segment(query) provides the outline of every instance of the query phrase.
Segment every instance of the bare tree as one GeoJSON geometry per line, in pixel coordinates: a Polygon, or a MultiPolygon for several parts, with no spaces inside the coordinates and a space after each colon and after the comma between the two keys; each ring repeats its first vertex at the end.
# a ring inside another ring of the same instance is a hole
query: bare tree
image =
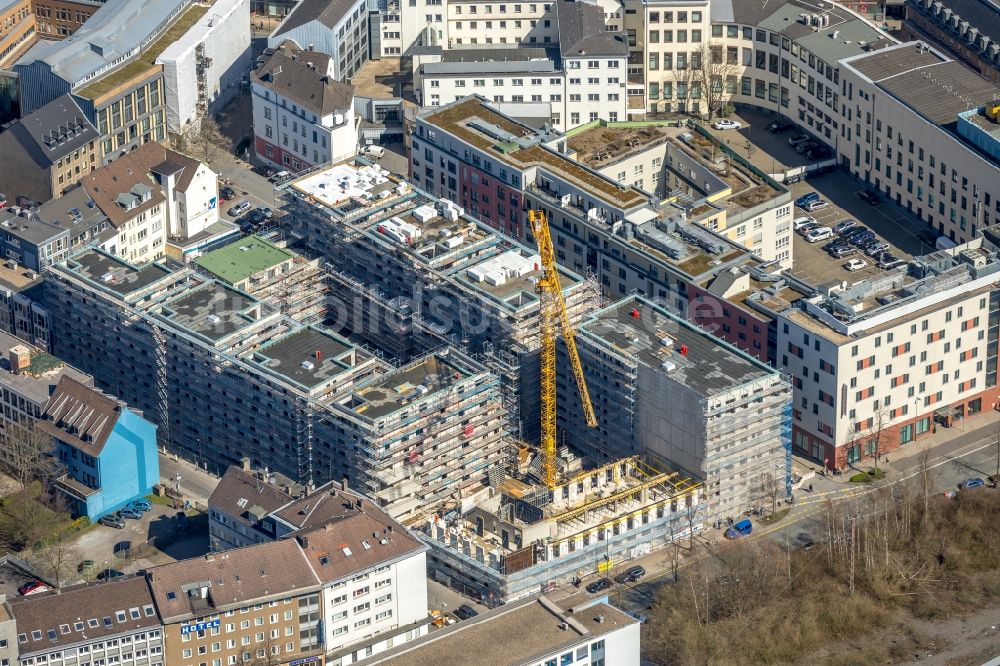
{"type": "Polygon", "coordinates": [[[17,521],[10,536],[15,545],[22,547],[31,543],[35,530],[39,527],[41,507],[33,495],[33,484],[38,481],[43,491],[59,473],[60,467],[58,461],[53,455],[53,442],[51,437],[27,423],[24,427],[10,428],[4,440],[3,466],[19,485],[19,501],[15,511],[17,521]]]}
{"type": "Polygon", "coordinates": [[[701,43],[701,59],[702,66],[700,70],[702,84],[701,88],[703,96],[706,102],[709,119],[721,114],[731,91],[730,89],[735,86],[736,77],[740,69],[736,55],[720,44],[701,43]]]}
{"type": "Polygon", "coordinates": [[[280,652],[280,643],[271,638],[270,634],[265,634],[265,640],[256,649],[255,654],[255,658],[250,662],[250,666],[277,666],[281,663],[280,652]]]}
{"type": "Polygon", "coordinates": [[[888,433],[886,429],[889,420],[888,415],[884,409],[878,408],[870,419],[870,424],[865,428],[854,431],[848,443],[849,447],[861,446],[863,450],[862,455],[871,458],[875,464],[874,471],[877,475],[879,469],[878,465],[888,448],[888,433]]]}
{"type": "Polygon", "coordinates": [[[994,446],[996,457],[996,471],[991,481],[995,484],[1000,484],[1000,425],[998,425],[996,430],[994,446]]]}
{"type": "Polygon", "coordinates": [[[211,166],[221,151],[228,150],[231,143],[227,137],[223,134],[218,123],[210,116],[205,116],[197,124],[191,123],[184,129],[181,139],[181,144],[184,150],[204,163],[211,166]]]}
{"type": "Polygon", "coordinates": [[[64,534],[43,545],[35,551],[33,559],[42,571],[46,575],[59,587],[72,572],[74,565],[80,561],[82,553],[69,536],[64,534]]]}
{"type": "Polygon", "coordinates": [[[767,472],[761,475],[761,481],[762,495],[770,499],[772,508],[771,512],[772,516],[777,512],[777,505],[778,499],[784,488],[782,481],[771,472],[767,472]]]}

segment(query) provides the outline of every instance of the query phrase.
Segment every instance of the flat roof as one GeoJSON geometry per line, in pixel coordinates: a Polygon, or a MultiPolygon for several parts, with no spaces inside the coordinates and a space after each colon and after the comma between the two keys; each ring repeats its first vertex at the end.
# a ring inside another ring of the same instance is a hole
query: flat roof
{"type": "Polygon", "coordinates": [[[231,285],[238,284],[257,274],[294,258],[295,254],[255,235],[241,239],[205,254],[195,260],[197,264],[221,280],[231,285]]]}
{"type": "MultiPolygon", "coordinates": [[[[414,199],[412,207],[392,215],[374,215],[367,219],[359,220],[359,224],[367,226],[370,234],[384,242],[394,244],[425,263],[434,263],[438,260],[476,253],[485,246],[496,243],[497,235],[460,214],[454,221],[442,215],[433,200],[420,197],[414,199]]],[[[455,205],[456,214],[461,209],[455,205]]]]}
{"type": "Polygon", "coordinates": [[[922,42],[910,42],[876,51],[865,56],[847,60],[847,65],[871,80],[880,88],[934,124],[952,127],[956,124],[958,115],[1000,96],[1000,86],[983,78],[962,63],[950,59],[922,42]]]}
{"type": "Polygon", "coordinates": [[[603,309],[579,326],[580,336],[597,339],[614,348],[617,352],[666,374],[673,380],[704,396],[710,396],[728,391],[749,383],[777,375],[775,371],[729,344],[675,316],[647,300],[637,297],[630,297],[603,309]],[[686,347],[686,353],[681,352],[682,346],[686,347]]]}
{"type": "Polygon", "coordinates": [[[455,350],[449,349],[445,352],[432,354],[379,377],[354,391],[353,399],[350,405],[354,412],[367,418],[376,419],[386,416],[425,396],[445,390],[479,370],[464,359],[456,358],[459,354],[455,350]]]}
{"type": "Polygon", "coordinates": [[[159,314],[171,322],[205,337],[212,341],[217,341],[235,332],[256,321],[264,315],[276,311],[273,306],[263,303],[244,293],[217,282],[212,281],[191,289],[186,286],[181,295],[171,299],[161,306],[159,314]]]}
{"type": "Polygon", "coordinates": [[[66,269],[89,280],[110,291],[125,296],[149,286],[171,274],[170,270],[159,264],[151,263],[138,267],[100,250],[88,249],[66,260],[66,269]]]}
{"type": "Polygon", "coordinates": [[[563,178],[617,208],[630,208],[647,202],[648,198],[637,190],[617,183],[538,144],[538,136],[535,131],[518,123],[489,107],[483,98],[471,96],[442,107],[436,107],[423,117],[424,121],[441,129],[487,152],[497,159],[519,168],[538,166],[545,168],[556,177],[563,178]],[[495,126],[500,130],[519,139],[528,138],[532,140],[526,148],[517,143],[506,144],[469,125],[474,121],[482,124],[495,126]]]}
{"type": "Polygon", "coordinates": [[[370,354],[331,332],[310,327],[303,327],[268,343],[252,353],[252,360],[266,368],[273,373],[307,389],[312,389],[336,378],[362,362],[372,358],[370,354]]]}
{"type": "Polygon", "coordinates": [[[32,399],[37,405],[42,405],[48,400],[62,376],[68,376],[87,386],[93,386],[93,379],[88,375],[65,363],[60,359],[47,353],[16,337],[0,331],[0,382],[21,394],[32,399]],[[9,350],[19,346],[26,348],[30,355],[30,363],[27,369],[18,374],[11,373],[9,350]]]}
{"type": "Polygon", "coordinates": [[[566,134],[568,147],[577,153],[576,160],[592,168],[598,169],[612,165],[626,158],[660,144],[666,143],[669,137],[688,130],[674,127],[668,127],[667,123],[651,123],[647,125],[618,127],[599,125],[576,132],[571,131],[566,134]]]}
{"type": "Polygon", "coordinates": [[[378,165],[357,166],[347,163],[341,163],[310,174],[293,182],[290,187],[306,196],[315,203],[323,204],[342,216],[353,214],[366,207],[411,192],[409,184],[397,180],[389,172],[378,165]]]}
{"type": "Polygon", "coordinates": [[[465,666],[474,654],[476,662],[493,666],[522,666],[564,651],[572,652],[576,647],[598,640],[603,636],[636,623],[635,619],[607,603],[599,603],[574,612],[545,597],[531,596],[509,603],[374,656],[357,662],[358,666],[465,666]]]}

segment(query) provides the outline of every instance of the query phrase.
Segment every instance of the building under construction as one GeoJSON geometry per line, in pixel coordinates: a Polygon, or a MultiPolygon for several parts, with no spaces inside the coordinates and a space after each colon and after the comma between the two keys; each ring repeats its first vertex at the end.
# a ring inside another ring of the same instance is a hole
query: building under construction
{"type": "MultiPolygon", "coordinates": [[[[66,360],[94,375],[97,386],[113,392],[157,422],[160,443],[218,474],[244,457],[308,485],[347,475],[393,516],[404,519],[434,509],[445,500],[460,501],[485,486],[501,456],[503,426],[499,380],[475,359],[446,346],[396,368],[330,330],[305,325],[281,313],[279,307],[187,267],[174,271],[155,263],[138,268],[102,251],[86,250],[53,267],[46,281],[46,298],[58,313],[54,319],[58,351],[66,360]]],[[[233,256],[250,255],[237,249],[233,256]]]]}
{"type": "MultiPolygon", "coordinates": [[[[286,190],[289,227],[284,230],[290,242],[324,257],[331,278],[329,299],[335,311],[327,314],[343,333],[402,360],[423,351],[431,341],[442,340],[479,358],[501,378],[509,424],[516,438],[532,440],[537,436],[539,413],[537,350],[540,344],[539,299],[535,289],[541,274],[538,253],[468,216],[452,202],[429,197],[375,165],[344,164],[318,170],[291,183],[286,190]]],[[[597,284],[560,268],[560,279],[570,321],[576,323],[601,303],[597,284]]]]}
{"type": "Polygon", "coordinates": [[[598,428],[588,428],[574,394],[573,378],[564,362],[561,367],[560,423],[564,437],[585,454],[603,461],[649,452],[704,484],[706,495],[701,510],[707,520],[738,516],[751,506],[761,504],[772,494],[783,497],[791,491],[791,385],[779,372],[710,334],[641,297],[629,297],[597,311],[577,328],[576,342],[598,419],[598,428]]]}
{"type": "Polygon", "coordinates": [[[682,473],[666,471],[662,463],[649,456],[629,456],[594,468],[592,460],[579,458],[565,448],[560,451],[560,474],[554,489],[538,483],[540,460],[525,449],[511,475],[440,516],[431,516],[419,526],[421,537],[429,547],[428,565],[436,579],[490,601],[509,600],[596,572],[614,576],[627,567],[625,563],[699,530],[704,516],[696,509],[703,500],[702,485],[682,473]]]}

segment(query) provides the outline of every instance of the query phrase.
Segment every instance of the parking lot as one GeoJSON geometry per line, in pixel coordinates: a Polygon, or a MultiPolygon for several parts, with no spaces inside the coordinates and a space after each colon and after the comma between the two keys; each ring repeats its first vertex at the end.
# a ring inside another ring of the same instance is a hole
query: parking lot
{"type": "MultiPolygon", "coordinates": [[[[928,227],[916,217],[883,198],[879,206],[873,206],[859,197],[859,193],[867,189],[861,182],[840,170],[789,186],[794,199],[814,190],[831,205],[810,214],[796,207],[794,216],[811,215],[820,225],[832,227],[842,220],[851,219],[872,231],[879,240],[889,244],[893,255],[904,261],[910,260],[913,256],[933,251],[934,247],[917,236],[928,227]]],[[[850,283],[883,273],[870,258],[862,253],[851,256],[864,259],[869,266],[852,273],[843,267],[850,257],[835,259],[822,249],[829,241],[809,243],[797,232],[793,240],[794,273],[815,285],[832,280],[845,280],[850,283]]]]}
{"type": "Polygon", "coordinates": [[[740,130],[714,130],[709,123],[705,127],[723,143],[745,158],[758,168],[771,174],[783,172],[791,168],[803,166],[813,163],[788,144],[788,139],[802,132],[797,126],[780,133],[771,133],[766,127],[779,116],[766,112],[742,107],[738,112],[729,117],[744,125],[740,130]]]}

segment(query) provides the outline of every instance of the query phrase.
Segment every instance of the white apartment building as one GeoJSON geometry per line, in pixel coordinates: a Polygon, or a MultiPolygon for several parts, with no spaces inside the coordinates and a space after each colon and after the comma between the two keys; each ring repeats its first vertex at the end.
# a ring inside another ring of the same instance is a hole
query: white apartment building
{"type": "Polygon", "coordinates": [[[525,597],[428,635],[423,638],[359,662],[359,666],[409,666],[431,664],[450,666],[472,663],[501,666],[638,666],[640,662],[640,628],[637,620],[598,597],[571,606],[565,601],[558,602],[543,596],[534,595],[525,597]]]}
{"type": "Polygon", "coordinates": [[[558,43],[558,33],[554,2],[523,2],[485,3],[478,0],[474,2],[449,2],[447,6],[447,48],[459,48],[470,45],[489,45],[493,44],[531,46],[542,46],[558,43]]]}
{"type": "MultiPolygon", "coordinates": [[[[522,34],[520,48],[503,48],[463,47],[465,37],[454,37],[455,49],[416,58],[414,64],[414,80],[419,102],[426,107],[451,103],[475,92],[497,103],[548,105],[552,126],[558,129],[567,130],[598,119],[623,122],[627,116],[626,73],[628,50],[623,34],[606,30],[604,9],[596,4],[558,0],[550,5],[536,5],[548,18],[540,19],[543,30],[553,30],[552,35],[532,35],[530,25],[500,29],[522,34]],[[553,45],[547,49],[531,46],[538,43],[553,45]]],[[[482,44],[478,37],[467,37],[472,45],[482,44]]],[[[503,42],[494,42],[492,37],[486,43],[512,44],[503,36],[503,42]]],[[[469,11],[480,5],[471,4],[463,10],[469,11]]],[[[486,33],[497,34],[490,26],[486,33]]],[[[478,31],[480,21],[472,21],[478,31]]],[[[511,10],[520,5],[510,5],[511,10]]],[[[492,26],[492,20],[484,24],[492,26]]]]}
{"type": "Polygon", "coordinates": [[[337,81],[349,81],[369,58],[369,27],[367,3],[363,0],[332,2],[328,0],[300,0],[284,20],[268,37],[268,48],[277,49],[290,39],[299,49],[323,53],[331,57],[329,75],[337,81]]]}
{"type": "Polygon", "coordinates": [[[238,93],[241,82],[251,63],[251,30],[247,20],[249,0],[217,0],[210,11],[204,15],[181,37],[166,48],[155,60],[163,66],[167,127],[171,133],[181,133],[188,124],[207,114],[216,113],[238,93]]]}
{"type": "Polygon", "coordinates": [[[312,491],[278,474],[253,471],[245,457],[242,467],[229,467],[209,500],[210,547],[216,552],[284,539],[294,539],[321,583],[322,640],[327,652],[326,664],[345,666],[428,633],[426,569],[426,546],[364,496],[350,490],[346,481],[328,483],[312,491]]]}
{"type": "Polygon", "coordinates": [[[251,75],[251,84],[256,152],[258,156],[282,169],[294,172],[346,159],[356,154],[358,126],[353,107],[354,91],[351,85],[337,81],[332,74],[334,63],[331,57],[319,51],[304,50],[287,40],[251,75]]]}
{"type": "Polygon", "coordinates": [[[822,285],[818,293],[779,313],[777,321],[777,360],[792,378],[796,390],[793,414],[793,446],[830,467],[842,468],[872,454],[877,446],[882,453],[908,444],[939,425],[949,426],[971,414],[997,407],[997,331],[1000,302],[1000,229],[992,227],[982,230],[985,236],[949,250],[942,250],[915,259],[909,272],[904,267],[888,273],[880,279],[822,285]]]}

